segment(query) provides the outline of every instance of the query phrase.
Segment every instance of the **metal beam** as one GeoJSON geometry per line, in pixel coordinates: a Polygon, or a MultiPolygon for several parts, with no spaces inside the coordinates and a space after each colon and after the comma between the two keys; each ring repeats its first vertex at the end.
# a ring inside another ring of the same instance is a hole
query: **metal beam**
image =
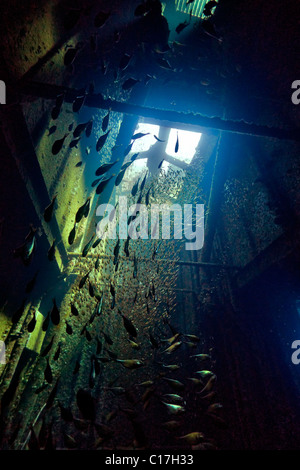
{"type": "MultiPolygon", "coordinates": [[[[215,134],[219,131],[238,134],[243,134],[255,136],[261,136],[279,139],[300,141],[300,130],[296,128],[294,129],[284,129],[258,125],[240,120],[236,121],[224,119],[217,117],[210,117],[199,114],[187,113],[161,109],[157,109],[130,103],[104,98],[101,93],[87,95],[84,105],[91,108],[108,109],[117,112],[139,116],[145,118],[150,122],[156,122],[163,126],[180,128],[215,134]]],[[[85,91],[73,89],[65,87],[37,82],[29,81],[19,83],[18,92],[24,95],[29,95],[47,99],[54,99],[60,94],[64,93],[65,97],[65,102],[73,103],[74,99],[85,91]]]]}

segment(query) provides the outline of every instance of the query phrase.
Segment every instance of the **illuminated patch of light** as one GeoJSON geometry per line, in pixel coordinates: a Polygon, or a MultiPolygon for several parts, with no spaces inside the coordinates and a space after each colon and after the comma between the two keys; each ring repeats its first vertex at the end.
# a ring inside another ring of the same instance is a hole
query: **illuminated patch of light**
{"type": "MultiPolygon", "coordinates": [[[[190,14],[192,11],[191,15],[197,17],[201,17],[206,4],[207,4],[209,0],[195,0],[187,6],[187,0],[175,0],[176,10],[181,12],[183,13],[190,14]]],[[[212,14],[214,12],[215,8],[215,6],[212,10],[212,14]]]]}
{"type": "Polygon", "coordinates": [[[134,161],[132,165],[131,164],[132,171],[136,172],[140,172],[145,169],[146,169],[147,165],[147,158],[142,158],[144,159],[139,159],[134,161]]]}
{"type": "Polygon", "coordinates": [[[151,146],[155,144],[157,142],[155,138],[154,139],[154,135],[158,136],[160,126],[151,124],[143,123],[139,123],[134,133],[149,133],[149,135],[143,136],[143,137],[136,140],[133,144],[131,149],[131,153],[144,152],[149,150],[151,146]]]}
{"type": "Polygon", "coordinates": [[[198,145],[202,134],[194,132],[176,129],[171,129],[166,149],[166,154],[171,156],[188,164],[191,162],[195,154],[196,148],[198,145]],[[176,154],[175,149],[177,138],[177,131],[178,133],[178,138],[179,146],[178,151],[176,154]]]}

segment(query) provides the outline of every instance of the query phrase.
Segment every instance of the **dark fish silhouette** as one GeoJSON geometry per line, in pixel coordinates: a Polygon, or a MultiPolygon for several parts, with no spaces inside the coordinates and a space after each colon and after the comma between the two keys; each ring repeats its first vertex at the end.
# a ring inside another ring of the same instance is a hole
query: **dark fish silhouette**
{"type": "Polygon", "coordinates": [[[56,125],[53,125],[49,130],[48,136],[52,135],[56,131],[57,127],[56,125]]]}
{"type": "Polygon", "coordinates": [[[41,353],[41,357],[45,357],[50,351],[53,345],[54,337],[55,337],[53,334],[52,338],[49,343],[41,353]]]}
{"type": "Polygon", "coordinates": [[[86,257],[88,252],[90,249],[94,239],[95,235],[94,233],[93,235],[89,241],[84,247],[82,253],[82,257],[86,257]]]}
{"type": "Polygon", "coordinates": [[[37,277],[39,271],[36,271],[35,275],[34,276],[27,284],[25,290],[26,293],[30,293],[33,289],[35,285],[37,277]]]}
{"type": "Polygon", "coordinates": [[[75,139],[70,142],[69,147],[70,148],[78,148],[78,144],[80,140],[80,138],[76,139],[75,139]]]}
{"type": "Polygon", "coordinates": [[[135,84],[136,84],[141,80],[139,80],[131,77],[126,80],[125,81],[122,85],[122,89],[125,91],[127,91],[132,88],[135,84]]]}
{"type": "Polygon", "coordinates": [[[50,320],[50,313],[52,312],[48,312],[43,322],[42,327],[42,331],[47,331],[50,320]]]}
{"type": "Polygon", "coordinates": [[[50,316],[51,318],[51,320],[54,325],[58,325],[60,321],[60,315],[59,311],[57,307],[55,298],[53,298],[52,301],[53,301],[53,305],[50,316]]]}
{"type": "Polygon", "coordinates": [[[81,135],[85,130],[88,124],[88,122],[84,123],[78,124],[73,133],[74,138],[77,138],[81,136],[81,135]]]}
{"type": "Polygon", "coordinates": [[[21,305],[15,312],[12,317],[12,323],[14,324],[18,323],[24,312],[25,305],[26,299],[24,299],[21,305]]]}
{"type": "Polygon", "coordinates": [[[74,124],[74,122],[73,122],[69,125],[68,130],[70,132],[71,132],[73,128],[74,124]]]}
{"type": "Polygon", "coordinates": [[[108,127],[109,122],[110,112],[108,112],[104,118],[103,118],[101,127],[103,132],[107,132],[106,131],[108,127]]]}
{"type": "Polygon", "coordinates": [[[98,185],[96,189],[96,193],[98,194],[102,193],[105,188],[109,182],[115,175],[114,175],[110,176],[110,177],[106,179],[101,181],[99,185],[98,185]]]}
{"type": "Polygon", "coordinates": [[[83,161],[79,161],[75,166],[76,167],[81,167],[83,163],[83,161]]]}
{"type": "Polygon", "coordinates": [[[110,11],[109,13],[106,13],[102,11],[101,11],[95,16],[94,21],[94,26],[97,28],[101,28],[106,22],[110,15],[110,11]]]}
{"type": "Polygon", "coordinates": [[[82,278],[79,283],[79,288],[81,289],[84,285],[86,281],[87,280],[90,273],[90,271],[88,271],[88,273],[84,276],[82,278]]]}
{"type": "Polygon", "coordinates": [[[79,48],[78,47],[74,47],[68,49],[64,56],[64,65],[67,66],[71,65],[74,61],[76,57],[79,50],[79,48]]]}
{"type": "Polygon", "coordinates": [[[34,310],[33,315],[33,316],[27,327],[28,332],[31,333],[34,331],[36,324],[36,313],[34,310]]]}
{"type": "Polygon", "coordinates": [[[77,359],[75,365],[73,372],[73,375],[76,375],[79,371],[80,367],[80,363],[77,359]]]}
{"type": "Polygon", "coordinates": [[[73,334],[73,330],[70,324],[66,321],[65,324],[66,322],[66,330],[67,334],[71,335],[73,334]]]}
{"type": "Polygon", "coordinates": [[[161,168],[164,161],[164,159],[163,159],[158,166],[158,170],[159,169],[161,168]]]}
{"type": "Polygon", "coordinates": [[[65,140],[68,135],[69,134],[65,134],[64,137],[55,141],[52,147],[52,153],[53,155],[57,155],[59,153],[63,146],[65,140]]]}
{"type": "Polygon", "coordinates": [[[141,184],[140,188],[140,192],[141,194],[143,190],[146,182],[147,177],[147,173],[146,173],[144,178],[141,184]]]}
{"type": "Polygon", "coordinates": [[[55,195],[52,200],[50,204],[46,207],[43,214],[45,222],[49,223],[51,219],[52,218],[55,201],[57,197],[57,195],[55,195]]]}
{"type": "Polygon", "coordinates": [[[142,137],[150,134],[149,132],[147,133],[143,133],[142,132],[134,134],[131,138],[132,140],[136,140],[142,138],[142,137]]]}
{"type": "Polygon", "coordinates": [[[111,130],[110,128],[104,135],[100,136],[100,137],[97,142],[96,147],[96,151],[99,152],[103,147],[104,146],[108,136],[111,130]]]}
{"type": "Polygon", "coordinates": [[[71,305],[71,313],[75,316],[79,316],[79,312],[78,310],[72,302],[71,305]]]}
{"type": "Polygon", "coordinates": [[[50,248],[49,249],[47,254],[48,258],[49,261],[53,261],[55,257],[55,239],[54,239],[52,244],[50,248]]]}
{"type": "Polygon", "coordinates": [[[134,142],[133,142],[129,144],[126,148],[124,152],[124,157],[126,157],[131,150],[134,142]]]}
{"type": "Polygon", "coordinates": [[[117,263],[118,258],[119,254],[120,244],[120,240],[119,238],[115,246],[114,251],[114,257],[113,264],[116,265],[117,263]]]}
{"type": "Polygon", "coordinates": [[[126,169],[122,171],[121,170],[117,177],[115,181],[115,185],[116,187],[120,185],[124,177],[126,170],[126,169]]]}
{"type": "Polygon", "coordinates": [[[102,331],[102,333],[107,344],[112,345],[113,345],[113,340],[110,338],[111,337],[102,331]]]}
{"type": "Polygon", "coordinates": [[[119,309],[118,312],[122,317],[124,326],[126,330],[129,334],[130,336],[135,337],[137,336],[137,331],[132,322],[126,316],[125,317],[119,309]]]}
{"type": "Polygon", "coordinates": [[[90,120],[87,125],[85,131],[86,136],[88,139],[91,135],[93,127],[93,120],[90,120]]]}
{"type": "Polygon", "coordinates": [[[73,244],[76,234],[76,224],[75,222],[74,226],[69,234],[68,238],[68,242],[71,246],[73,244]]]}
{"type": "Polygon", "coordinates": [[[139,154],[140,153],[137,153],[133,154],[131,158],[131,162],[134,162],[138,156],[139,154]]]}
{"type": "Polygon", "coordinates": [[[55,353],[53,357],[53,360],[56,361],[57,361],[60,355],[61,349],[61,345],[59,344],[55,353]]]}
{"type": "Polygon", "coordinates": [[[19,247],[15,249],[13,253],[14,257],[21,257],[22,261],[25,266],[27,266],[30,264],[36,245],[35,233],[37,229],[32,226],[31,225],[30,230],[30,231],[25,238],[25,242],[19,247]]]}
{"type": "Polygon", "coordinates": [[[97,270],[99,268],[100,260],[99,256],[98,254],[95,264],[95,269],[97,270]]]}
{"type": "Polygon", "coordinates": [[[131,195],[134,197],[135,197],[137,193],[140,180],[140,177],[135,184],[133,186],[131,191],[131,195]]]}
{"type": "Polygon", "coordinates": [[[178,25],[175,30],[177,34],[180,34],[189,24],[190,23],[186,20],[182,23],[178,24],[178,25]]]}
{"type": "Polygon", "coordinates": [[[131,59],[131,55],[130,55],[126,53],[122,56],[122,57],[119,64],[119,68],[123,71],[127,68],[131,59]]]}
{"type": "Polygon", "coordinates": [[[179,149],[179,144],[178,131],[177,133],[177,137],[175,147],[175,153],[177,153],[179,149]]]}
{"type": "Polygon", "coordinates": [[[166,141],[159,138],[155,135],[154,134],[154,138],[159,142],[166,142],[166,141]]]}
{"type": "Polygon", "coordinates": [[[79,112],[83,105],[85,101],[86,97],[85,93],[84,95],[79,95],[81,96],[76,97],[73,103],[72,108],[73,112],[79,112]]]}
{"type": "Polygon", "coordinates": [[[88,215],[90,207],[90,196],[86,201],[78,210],[75,217],[75,222],[78,223],[82,220],[83,216],[84,217],[86,218],[88,215]]]}
{"type": "Polygon", "coordinates": [[[49,359],[47,357],[47,363],[46,367],[44,371],[44,377],[46,381],[50,384],[53,382],[53,378],[51,368],[49,363],[49,359]]]}
{"type": "Polygon", "coordinates": [[[99,167],[96,171],[95,174],[96,176],[100,176],[104,174],[110,170],[119,160],[118,158],[115,162],[104,164],[99,167]]]}

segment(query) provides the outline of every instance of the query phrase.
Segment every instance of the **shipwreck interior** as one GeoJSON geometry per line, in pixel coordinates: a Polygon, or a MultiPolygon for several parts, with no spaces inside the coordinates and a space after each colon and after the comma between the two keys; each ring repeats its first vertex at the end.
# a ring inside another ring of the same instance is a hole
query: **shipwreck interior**
{"type": "Polygon", "coordinates": [[[6,86],[6,104],[0,104],[0,339],[3,344],[0,368],[0,449],[5,450],[116,450],[121,449],[266,450],[300,449],[299,418],[300,368],[291,344],[300,338],[300,106],[292,102],[292,83],[299,78],[300,12],[297,0],[276,1],[136,0],[9,0],[0,4],[1,22],[0,78],[6,86]],[[170,236],[163,237],[163,217],[142,223],[141,213],[124,213],[120,197],[130,205],[140,204],[149,215],[154,204],[170,206],[170,236]],[[191,230],[204,237],[197,248],[187,249],[191,230]],[[106,220],[114,236],[99,238],[99,223],[106,220]],[[121,220],[132,227],[136,237],[120,235],[121,220]]]}

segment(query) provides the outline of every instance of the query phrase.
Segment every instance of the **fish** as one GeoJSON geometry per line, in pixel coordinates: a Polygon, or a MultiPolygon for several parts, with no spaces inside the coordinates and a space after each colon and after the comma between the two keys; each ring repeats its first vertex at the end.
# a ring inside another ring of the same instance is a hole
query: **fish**
{"type": "Polygon", "coordinates": [[[96,248],[100,243],[102,239],[100,238],[98,238],[94,243],[92,246],[92,248],[96,248]]]}
{"type": "Polygon", "coordinates": [[[82,253],[82,257],[86,257],[88,253],[88,252],[90,249],[95,237],[95,233],[94,233],[91,238],[88,242],[84,247],[82,253]]]}
{"type": "Polygon", "coordinates": [[[142,181],[140,188],[140,192],[141,194],[143,190],[145,185],[148,174],[147,171],[142,181]]]}
{"type": "Polygon", "coordinates": [[[60,320],[60,315],[59,311],[57,307],[55,298],[52,299],[53,305],[50,315],[52,323],[57,326],[59,324],[60,320]]]}
{"type": "Polygon", "coordinates": [[[106,133],[99,137],[99,138],[96,144],[96,150],[98,153],[102,149],[105,144],[111,130],[110,128],[106,133]]]}
{"type": "Polygon", "coordinates": [[[185,435],[176,438],[183,440],[190,445],[194,445],[198,444],[204,440],[204,434],[201,432],[192,432],[185,435]]]}
{"type": "Polygon", "coordinates": [[[135,133],[131,138],[132,140],[136,140],[141,138],[145,136],[150,134],[149,132],[145,133],[139,132],[140,133],[135,133]]]}
{"type": "Polygon", "coordinates": [[[121,313],[120,309],[118,309],[118,313],[122,316],[123,322],[125,328],[129,334],[131,336],[135,338],[136,336],[137,338],[137,331],[132,322],[125,316],[121,313]]]}
{"type": "Polygon", "coordinates": [[[178,25],[175,30],[177,34],[180,34],[189,24],[189,23],[186,19],[185,21],[179,24],[178,25]]]}
{"type": "Polygon", "coordinates": [[[185,387],[184,384],[177,380],[168,378],[167,377],[163,377],[163,381],[164,380],[175,390],[181,391],[184,390],[185,387]]]}
{"type": "Polygon", "coordinates": [[[112,345],[113,345],[113,341],[110,337],[110,336],[106,334],[106,333],[102,331],[102,333],[107,344],[112,345]]]}
{"type": "Polygon", "coordinates": [[[36,242],[35,233],[37,229],[32,226],[30,226],[30,230],[26,237],[25,238],[25,242],[19,247],[15,249],[13,253],[14,257],[21,257],[22,261],[25,266],[29,265],[32,259],[34,251],[36,246],[36,242]]]}
{"type": "Polygon", "coordinates": [[[32,333],[34,331],[36,324],[36,317],[35,313],[36,313],[34,309],[33,314],[33,316],[27,327],[27,331],[30,333],[32,333]]]}
{"type": "Polygon", "coordinates": [[[56,361],[57,361],[60,355],[61,349],[61,345],[59,344],[55,353],[53,357],[53,360],[56,361]]]}
{"type": "Polygon", "coordinates": [[[53,335],[52,338],[49,343],[41,353],[41,357],[45,357],[50,351],[53,345],[53,343],[55,335],[53,335]]]}
{"type": "Polygon", "coordinates": [[[129,90],[141,80],[137,79],[131,77],[124,81],[121,88],[125,91],[127,91],[129,90]]]}
{"type": "Polygon", "coordinates": [[[110,110],[105,116],[102,121],[101,128],[104,133],[105,133],[107,129],[109,124],[110,112],[110,110]]]}
{"type": "Polygon", "coordinates": [[[96,337],[97,346],[96,351],[96,355],[99,355],[101,352],[103,347],[102,342],[98,339],[100,338],[96,337]]]}
{"type": "Polygon", "coordinates": [[[127,68],[131,59],[131,55],[125,53],[122,57],[119,63],[119,69],[123,71],[127,68]]]}
{"type": "Polygon", "coordinates": [[[71,311],[72,315],[77,316],[79,316],[79,312],[78,310],[73,303],[70,304],[71,308],[71,311]]]}
{"type": "Polygon", "coordinates": [[[134,255],[134,263],[133,278],[136,279],[137,277],[137,260],[135,254],[134,255]]]}
{"type": "Polygon", "coordinates": [[[71,132],[73,128],[74,124],[74,122],[72,122],[68,127],[68,131],[71,132]]]}
{"type": "Polygon", "coordinates": [[[33,289],[36,283],[36,281],[38,274],[39,270],[37,270],[35,274],[31,280],[27,283],[25,290],[26,293],[30,293],[33,289]]]}
{"type": "Polygon", "coordinates": [[[101,11],[99,12],[98,12],[94,19],[94,26],[99,29],[99,28],[103,27],[106,22],[110,16],[110,12],[106,13],[106,12],[101,11]]]}
{"type": "Polygon", "coordinates": [[[215,413],[219,411],[219,410],[223,408],[223,405],[220,403],[214,403],[212,404],[211,404],[208,408],[206,412],[209,413],[215,413]]]}
{"type": "Polygon", "coordinates": [[[83,163],[83,161],[79,161],[75,166],[76,167],[81,167],[83,163]]]}
{"type": "Polygon", "coordinates": [[[93,422],[95,421],[96,414],[95,405],[95,401],[90,392],[80,388],[77,392],[76,397],[77,405],[84,419],[89,420],[93,422]]]}
{"type": "Polygon", "coordinates": [[[168,413],[171,414],[177,415],[185,412],[185,408],[181,405],[172,404],[168,403],[162,401],[162,402],[167,408],[168,413]]]}
{"type": "Polygon", "coordinates": [[[158,170],[159,169],[161,168],[164,161],[164,159],[163,159],[158,166],[158,170]]]}
{"type": "Polygon", "coordinates": [[[108,354],[112,360],[116,360],[118,358],[117,354],[105,348],[105,350],[108,354]]]}
{"type": "Polygon", "coordinates": [[[50,393],[45,405],[45,409],[47,410],[51,408],[52,406],[57,393],[60,377],[58,377],[56,381],[55,385],[50,393]]]}
{"type": "Polygon", "coordinates": [[[118,158],[117,160],[111,163],[104,164],[99,167],[96,171],[95,174],[96,176],[100,176],[104,174],[110,170],[119,160],[118,158]]]}
{"type": "Polygon", "coordinates": [[[166,141],[159,138],[155,135],[154,136],[154,137],[157,141],[162,143],[165,142],[166,142],[166,141]]]}
{"type": "Polygon", "coordinates": [[[133,186],[131,191],[131,195],[134,197],[135,197],[137,193],[140,180],[140,177],[135,184],[133,186]]]}
{"type": "Polygon", "coordinates": [[[43,216],[45,221],[45,222],[49,223],[51,220],[53,213],[54,206],[57,195],[54,195],[50,204],[45,208],[43,216]]]}
{"type": "Polygon", "coordinates": [[[49,131],[48,136],[52,135],[53,134],[54,134],[57,129],[57,127],[58,126],[54,125],[52,126],[48,129],[49,131]]]}
{"type": "Polygon", "coordinates": [[[162,367],[166,368],[172,371],[177,370],[181,367],[177,364],[169,364],[171,365],[162,364],[162,367]]]}
{"type": "Polygon", "coordinates": [[[144,365],[142,361],[135,359],[127,359],[123,360],[119,359],[116,359],[116,362],[120,363],[126,368],[131,369],[135,369],[143,366],[144,365]]]}
{"type": "Polygon", "coordinates": [[[73,244],[76,234],[76,224],[75,222],[74,226],[70,232],[68,238],[68,242],[71,246],[73,244]]]}
{"type": "Polygon", "coordinates": [[[78,148],[78,144],[80,140],[80,138],[74,140],[72,140],[69,145],[69,148],[78,148]]]}
{"type": "Polygon", "coordinates": [[[216,5],[217,7],[217,2],[215,0],[212,0],[208,1],[204,8],[203,13],[206,16],[211,16],[212,12],[212,10],[216,5]]]}
{"type": "Polygon", "coordinates": [[[181,425],[178,421],[172,420],[164,423],[162,423],[162,427],[163,427],[169,431],[174,431],[178,429],[181,425]]]}
{"type": "Polygon", "coordinates": [[[69,134],[67,132],[62,138],[55,141],[52,147],[52,153],[53,155],[57,155],[59,153],[63,146],[64,142],[66,138],[69,134]]]}
{"type": "Polygon", "coordinates": [[[134,154],[131,156],[131,162],[134,162],[137,158],[139,154],[139,152],[134,154]]]}
{"type": "Polygon", "coordinates": [[[113,255],[114,253],[114,257],[113,264],[116,265],[117,263],[119,254],[120,246],[120,240],[118,237],[118,240],[114,248],[113,255]]]}
{"type": "Polygon", "coordinates": [[[202,378],[211,377],[215,374],[214,373],[210,371],[206,370],[202,370],[200,371],[196,371],[196,373],[200,375],[202,378]]]}
{"type": "Polygon", "coordinates": [[[93,120],[90,120],[87,124],[85,131],[86,136],[88,139],[91,135],[93,127],[93,120]]]}
{"type": "Polygon", "coordinates": [[[190,356],[190,358],[197,358],[201,360],[210,360],[211,358],[211,356],[207,354],[198,354],[190,356]]]}
{"type": "Polygon", "coordinates": [[[129,234],[125,242],[124,247],[124,252],[127,258],[128,256],[129,258],[130,253],[129,252],[129,243],[130,239],[129,234]]]}
{"type": "Polygon", "coordinates": [[[151,345],[152,348],[154,349],[158,349],[159,345],[158,343],[151,333],[149,333],[149,337],[151,345]]]}
{"type": "Polygon", "coordinates": [[[184,334],[183,336],[188,338],[192,341],[195,342],[199,342],[200,340],[201,339],[197,336],[192,334],[184,334]]]}
{"type": "Polygon", "coordinates": [[[48,259],[50,262],[54,260],[55,258],[55,239],[54,239],[52,244],[48,251],[47,255],[48,259]]]}
{"type": "Polygon", "coordinates": [[[100,258],[98,254],[95,264],[95,266],[94,266],[96,270],[99,268],[100,262],[100,258]]]}
{"type": "Polygon", "coordinates": [[[121,170],[117,177],[115,181],[115,185],[116,187],[120,185],[124,177],[126,170],[126,169],[122,171],[121,170]]]}
{"type": "Polygon", "coordinates": [[[54,107],[51,112],[51,118],[54,120],[56,120],[58,117],[60,113],[61,109],[61,107],[55,106],[54,107]]]}
{"type": "Polygon", "coordinates": [[[39,394],[40,393],[49,387],[48,386],[45,382],[44,384],[43,384],[38,388],[35,390],[35,394],[39,394]]]}
{"type": "Polygon", "coordinates": [[[178,130],[177,132],[177,137],[175,147],[175,153],[177,153],[179,149],[179,145],[178,130]]]}
{"type": "Polygon", "coordinates": [[[206,384],[200,392],[196,392],[199,394],[202,394],[204,392],[209,392],[213,388],[215,381],[216,383],[217,377],[214,373],[214,375],[212,375],[206,384]]]}
{"type": "Polygon", "coordinates": [[[146,194],[145,201],[146,206],[148,206],[150,202],[150,194],[151,186],[150,186],[146,194]]]}
{"type": "MultiPolygon", "coordinates": [[[[134,142],[131,142],[126,148],[124,151],[124,157],[126,157],[130,152],[132,148],[134,142]]],[[[131,161],[129,162],[122,166],[124,167],[121,168],[121,172],[123,170],[125,165],[127,165],[126,167],[130,165],[133,162],[131,161]]]]}
{"type": "Polygon", "coordinates": [[[100,178],[102,177],[98,178],[92,182],[91,186],[94,187],[100,182],[102,178],[100,178]]]}
{"type": "Polygon", "coordinates": [[[50,319],[50,312],[48,312],[43,322],[42,327],[42,331],[46,331],[48,328],[49,323],[50,319]]]}
{"type": "Polygon", "coordinates": [[[89,122],[84,123],[78,124],[73,133],[73,137],[76,138],[80,137],[81,135],[85,130],[89,122]]]}
{"type": "Polygon", "coordinates": [[[80,110],[84,104],[86,97],[86,93],[75,98],[74,102],[73,100],[72,108],[73,112],[79,112],[80,110]]]}
{"type": "Polygon", "coordinates": [[[73,330],[70,324],[66,321],[65,323],[66,325],[66,333],[70,335],[74,334],[73,333],[73,330]]]}
{"type": "Polygon", "coordinates": [[[80,362],[77,360],[76,359],[75,366],[73,371],[73,375],[75,375],[79,372],[80,366],[80,362]]]}
{"type": "Polygon", "coordinates": [[[74,47],[68,49],[64,56],[64,65],[67,66],[71,65],[74,61],[78,53],[79,49],[79,47],[74,47]]]}
{"type": "Polygon", "coordinates": [[[90,199],[92,198],[88,197],[86,201],[78,210],[75,217],[75,222],[78,223],[82,220],[83,217],[87,217],[89,212],[90,206],[90,199]]]}
{"type": "Polygon", "coordinates": [[[50,385],[53,381],[53,378],[51,368],[49,363],[49,359],[47,357],[47,363],[46,367],[44,371],[44,377],[47,383],[48,382],[50,385]]]}
{"type": "Polygon", "coordinates": [[[89,284],[89,295],[92,297],[94,297],[94,288],[92,283],[90,281],[89,284]]]}
{"type": "Polygon", "coordinates": [[[142,382],[138,384],[135,385],[137,386],[148,387],[152,387],[154,385],[154,381],[150,380],[149,380],[142,382]]]}
{"type": "Polygon", "coordinates": [[[157,57],[156,60],[157,64],[162,68],[169,70],[173,70],[172,66],[171,65],[168,60],[162,57],[157,57]]]}
{"type": "Polygon", "coordinates": [[[79,288],[81,289],[84,285],[86,281],[87,280],[90,273],[90,271],[88,271],[87,274],[82,277],[79,283],[79,288]]]}
{"type": "Polygon", "coordinates": [[[128,339],[128,341],[132,348],[136,350],[140,350],[140,348],[141,348],[139,344],[134,341],[130,339],[128,339]]]}
{"type": "Polygon", "coordinates": [[[169,344],[173,344],[178,338],[180,335],[180,333],[176,333],[170,338],[161,340],[164,342],[168,342],[169,344]]]}
{"type": "Polygon", "coordinates": [[[108,178],[107,179],[103,179],[99,184],[96,189],[96,194],[100,194],[102,193],[109,182],[115,175],[114,174],[112,175],[108,178]]]}
{"type": "Polygon", "coordinates": [[[130,161],[122,165],[120,172],[121,171],[127,170],[127,168],[133,163],[130,161]]]}
{"type": "Polygon", "coordinates": [[[161,395],[168,400],[172,401],[174,403],[184,403],[184,398],[177,394],[163,394],[165,395],[161,395]]]}

